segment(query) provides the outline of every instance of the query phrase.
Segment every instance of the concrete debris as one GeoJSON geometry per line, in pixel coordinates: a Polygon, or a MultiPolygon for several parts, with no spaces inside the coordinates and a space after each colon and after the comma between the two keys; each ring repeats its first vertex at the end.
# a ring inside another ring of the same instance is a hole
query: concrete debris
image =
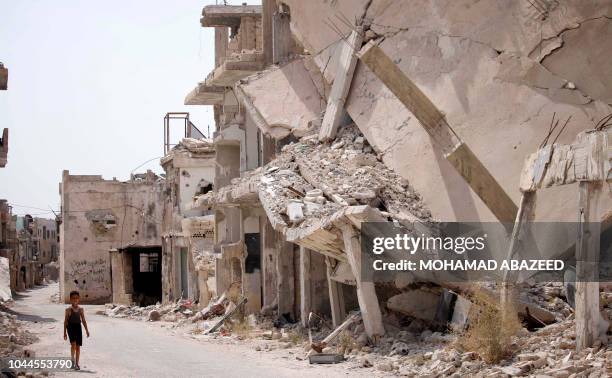
{"type": "Polygon", "coordinates": [[[33,353],[24,347],[33,343],[38,340],[35,335],[24,329],[25,328],[23,321],[17,320],[17,314],[9,307],[12,302],[8,302],[6,303],[0,303],[0,356],[4,357],[24,357],[29,356],[33,353]]]}
{"type": "Polygon", "coordinates": [[[288,216],[291,223],[296,224],[300,222],[300,221],[304,219],[303,209],[303,205],[302,201],[296,200],[292,200],[288,203],[287,207],[287,211],[286,212],[288,216]]]}
{"type": "Polygon", "coordinates": [[[204,139],[187,138],[183,138],[179,144],[175,148],[177,151],[183,148],[190,152],[197,153],[214,153],[215,151],[214,145],[212,140],[204,139]]]}
{"type": "Polygon", "coordinates": [[[435,293],[427,290],[418,289],[405,292],[392,297],[387,302],[387,308],[407,315],[427,321],[435,321],[436,313],[440,299],[439,293],[435,293]]]}

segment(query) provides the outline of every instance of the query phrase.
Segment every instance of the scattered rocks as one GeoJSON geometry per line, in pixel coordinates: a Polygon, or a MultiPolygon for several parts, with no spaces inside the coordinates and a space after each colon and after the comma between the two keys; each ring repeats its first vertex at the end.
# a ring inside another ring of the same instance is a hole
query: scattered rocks
{"type": "Polygon", "coordinates": [[[361,367],[366,368],[372,367],[373,365],[367,357],[364,357],[360,359],[360,363],[359,361],[361,367]]]}

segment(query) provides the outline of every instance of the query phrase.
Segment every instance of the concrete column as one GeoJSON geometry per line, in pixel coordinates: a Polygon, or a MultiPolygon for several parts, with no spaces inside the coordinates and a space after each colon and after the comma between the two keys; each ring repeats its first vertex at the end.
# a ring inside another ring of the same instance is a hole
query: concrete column
{"type": "Polygon", "coordinates": [[[262,0],[262,25],[263,45],[265,64],[272,64],[273,47],[272,20],[273,16],[277,9],[276,0],[262,0]]]}
{"type": "Polygon", "coordinates": [[[346,312],[344,298],[342,290],[341,284],[331,279],[332,265],[332,261],[330,257],[326,257],[325,262],[326,263],[327,279],[329,294],[330,305],[331,309],[333,326],[337,327],[343,322],[346,317],[346,312]]]}
{"type": "Polygon", "coordinates": [[[362,316],[367,334],[371,338],[376,342],[378,337],[382,336],[385,332],[382,321],[382,316],[379,305],[373,282],[362,282],[361,277],[361,248],[359,235],[352,225],[346,224],[342,226],[342,230],[346,254],[357,283],[357,295],[362,316]]]}
{"type": "Polygon", "coordinates": [[[273,16],[272,24],[273,40],[273,63],[278,64],[286,60],[292,51],[294,46],[292,35],[290,28],[290,17],[288,13],[284,12],[276,12],[273,16]]]}
{"type": "Polygon", "coordinates": [[[263,306],[269,306],[275,301],[277,294],[277,285],[276,262],[277,256],[276,252],[277,240],[277,233],[272,227],[267,217],[261,217],[260,225],[262,240],[261,262],[262,274],[263,306]]]}
{"type": "Polygon", "coordinates": [[[227,27],[215,27],[215,67],[219,66],[224,62],[226,55],[229,36],[227,27]]]}
{"type": "Polygon", "coordinates": [[[277,254],[276,266],[277,276],[278,313],[279,317],[283,314],[289,313],[292,318],[295,319],[295,288],[294,265],[294,244],[284,241],[284,240],[281,234],[278,238],[278,242],[276,250],[277,254]]]}
{"type": "Polygon", "coordinates": [[[311,280],[311,269],[310,265],[311,259],[311,251],[300,245],[300,267],[299,271],[300,287],[300,318],[303,326],[308,327],[308,314],[312,311],[311,280]]]}

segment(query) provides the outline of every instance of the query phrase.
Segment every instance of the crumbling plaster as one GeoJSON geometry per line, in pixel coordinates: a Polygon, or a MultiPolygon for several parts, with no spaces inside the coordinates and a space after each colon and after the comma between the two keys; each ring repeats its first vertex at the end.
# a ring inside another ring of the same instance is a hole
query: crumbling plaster
{"type": "MultiPolygon", "coordinates": [[[[518,180],[525,156],[535,151],[547,132],[553,112],[564,120],[571,115],[572,119],[558,142],[567,144],[581,131],[612,110],[606,100],[609,96],[603,88],[612,88],[612,75],[604,75],[612,68],[612,62],[600,58],[605,41],[612,39],[608,16],[612,11],[612,2],[571,2],[552,7],[544,21],[527,2],[488,2],[466,1],[440,2],[381,1],[359,3],[368,7],[367,16],[377,37],[383,35],[381,47],[446,115],[448,122],[484,163],[517,204],[519,199],[518,180]],[[541,47],[540,41],[549,39],[562,45],[555,49],[542,45],[542,50],[552,50],[541,62],[528,56],[541,47]],[[597,87],[589,76],[594,76],[603,84],[597,87]],[[601,42],[601,49],[587,48],[601,42]]],[[[443,220],[495,220],[491,213],[438,151],[435,144],[414,118],[385,86],[363,64],[358,63],[347,102],[347,111],[388,166],[409,180],[413,187],[422,194],[434,217],[443,220]]],[[[359,4],[353,1],[317,2],[317,7],[309,3],[307,15],[299,3],[287,1],[291,8],[292,27],[317,56],[316,61],[327,80],[331,80],[335,71],[325,68],[335,66],[333,55],[338,37],[326,24],[338,10],[351,20],[358,14],[359,4]],[[352,5],[351,13],[346,10],[347,2],[352,5]],[[317,30],[316,36],[306,30],[317,30]]],[[[577,188],[553,188],[554,194],[539,196],[537,219],[575,219],[577,188]]]]}
{"type": "Polygon", "coordinates": [[[160,244],[160,233],[162,193],[161,184],[150,181],[136,181],[122,182],[115,180],[104,180],[99,176],[85,176],[71,175],[65,170],[61,187],[62,211],[62,223],[60,229],[61,248],[60,253],[60,295],[62,301],[67,301],[70,290],[80,290],[83,303],[97,303],[111,300],[112,293],[111,280],[110,250],[123,248],[131,245],[152,246],[160,244]],[[112,218],[114,222],[105,227],[93,221],[112,218]]]}

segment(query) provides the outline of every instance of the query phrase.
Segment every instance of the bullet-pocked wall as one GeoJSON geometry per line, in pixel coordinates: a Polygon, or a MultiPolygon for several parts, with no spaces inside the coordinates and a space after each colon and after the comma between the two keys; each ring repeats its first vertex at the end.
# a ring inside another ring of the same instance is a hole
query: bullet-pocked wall
{"type": "Polygon", "coordinates": [[[64,171],[60,190],[62,209],[62,222],[60,228],[60,300],[68,303],[70,290],[79,290],[82,303],[101,303],[110,302],[112,298],[111,267],[110,250],[123,248],[128,246],[151,247],[160,245],[161,205],[162,187],[157,176],[149,172],[145,178],[124,182],[113,180],[104,180],[100,175],[70,175],[68,171],[64,171]]]}

